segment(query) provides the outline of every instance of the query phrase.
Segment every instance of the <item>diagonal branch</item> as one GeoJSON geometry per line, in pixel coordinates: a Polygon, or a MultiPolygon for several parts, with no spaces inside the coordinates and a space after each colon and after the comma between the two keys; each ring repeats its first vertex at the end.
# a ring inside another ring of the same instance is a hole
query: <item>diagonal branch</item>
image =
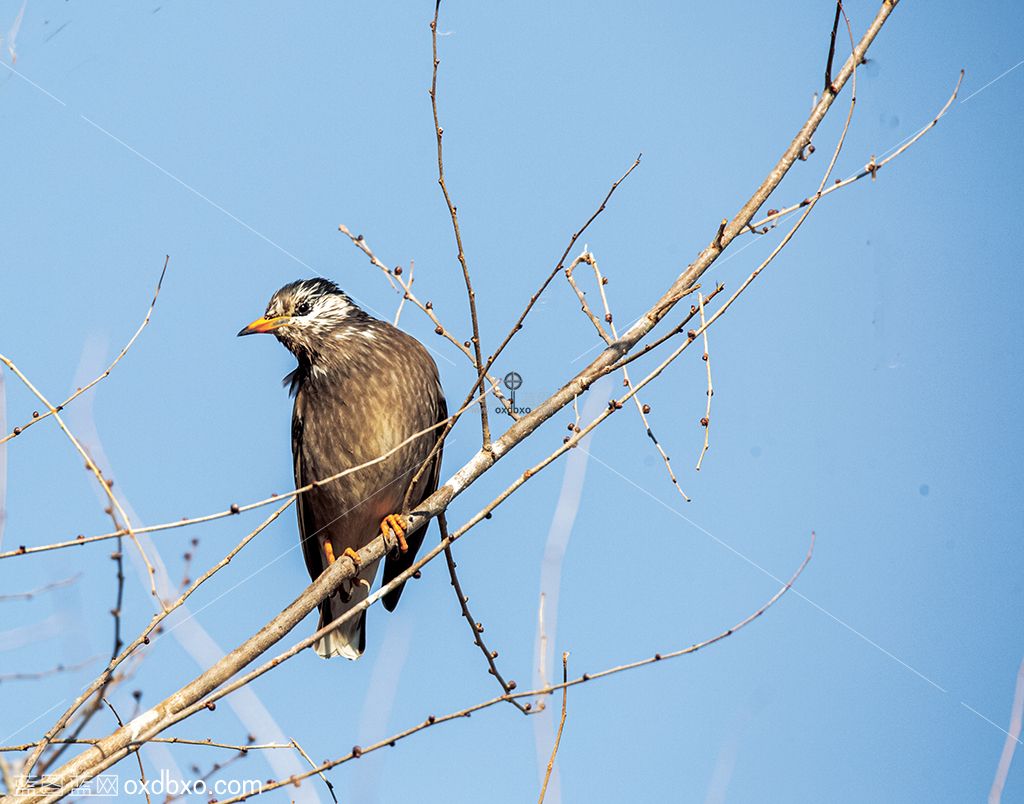
{"type": "MultiPolygon", "coordinates": [[[[506,681],[497,666],[495,661],[499,652],[490,650],[483,640],[481,635],[484,629],[483,624],[475,620],[468,607],[469,598],[464,593],[457,573],[456,564],[449,545],[444,551],[451,582],[455,592],[461,611],[462,615],[467,622],[473,635],[474,642],[483,654],[489,666],[488,672],[496,678],[504,693],[511,693],[517,686],[514,680],[506,681]]],[[[442,535],[445,539],[449,538],[445,515],[443,511],[438,517],[442,535]]],[[[529,704],[523,704],[516,699],[510,702],[524,714],[528,714],[532,708],[529,704]]]]}
{"type": "Polygon", "coordinates": [[[62,410],[79,396],[89,390],[110,375],[112,371],[127,353],[149,322],[156,304],[162,285],[169,261],[169,255],[167,255],[157,283],[151,303],[142,322],[126,344],[114,359],[102,373],[90,382],[78,389],[54,409],[34,413],[32,418],[20,426],[14,428],[12,432],[0,439],[0,445],[16,437],[33,425],[62,410]]]}
{"type": "Polygon", "coordinates": [[[263,786],[259,793],[247,794],[223,800],[219,804],[230,804],[286,786],[295,784],[319,771],[328,770],[380,749],[394,746],[398,742],[425,730],[441,724],[465,718],[513,698],[526,698],[550,695],[560,690],[660,662],[695,653],[732,636],[766,613],[790,589],[809,563],[813,554],[815,535],[812,531],[809,548],[802,562],[788,580],[759,608],[731,627],[709,638],[672,652],[658,653],[646,658],[590,674],[585,673],[575,678],[525,691],[496,697],[441,716],[432,715],[419,723],[365,747],[357,747],[345,756],[323,763],[314,770],[263,786]]]}

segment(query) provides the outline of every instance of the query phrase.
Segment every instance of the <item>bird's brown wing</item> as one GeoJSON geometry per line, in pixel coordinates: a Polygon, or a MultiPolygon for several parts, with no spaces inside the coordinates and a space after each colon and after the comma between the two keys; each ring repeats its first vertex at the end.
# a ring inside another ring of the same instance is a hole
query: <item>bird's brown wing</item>
{"type": "MultiPolygon", "coordinates": [[[[310,577],[314,580],[324,571],[324,558],[315,535],[317,528],[309,511],[309,506],[306,494],[298,494],[296,500],[298,527],[303,554],[310,577]]],[[[298,403],[292,419],[292,446],[296,489],[306,485],[302,463],[302,444],[303,422],[298,403]]]]}
{"type": "MultiPolygon", "coordinates": [[[[424,539],[427,528],[426,525],[408,538],[408,551],[394,555],[388,555],[385,562],[382,584],[387,584],[411,566],[424,539]]],[[[425,476],[426,482],[422,492],[412,498],[413,508],[436,491],[438,487],[444,446],[440,445],[433,460],[433,465],[425,476]]],[[[382,603],[389,612],[396,608],[405,585],[403,583],[382,597],[382,603]]],[[[448,416],[446,401],[439,385],[436,422],[444,421],[448,416]]],[[[433,431],[436,439],[443,431],[443,427],[433,431]]],[[[433,441],[429,442],[433,446],[433,441]]]]}

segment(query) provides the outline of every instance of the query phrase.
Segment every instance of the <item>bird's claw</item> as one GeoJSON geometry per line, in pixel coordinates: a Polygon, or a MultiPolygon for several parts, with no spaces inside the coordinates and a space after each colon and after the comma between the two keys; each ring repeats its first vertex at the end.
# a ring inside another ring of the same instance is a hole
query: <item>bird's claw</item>
{"type": "Polygon", "coordinates": [[[407,526],[405,518],[398,514],[391,514],[384,518],[381,523],[380,528],[382,535],[386,538],[389,531],[393,532],[398,542],[398,548],[401,553],[407,552],[409,548],[406,538],[405,533],[407,526]]]}
{"type": "Polygon", "coordinates": [[[327,562],[328,566],[334,563],[336,559],[334,554],[332,542],[328,541],[323,541],[323,548],[324,552],[327,562]]]}
{"type": "Polygon", "coordinates": [[[357,552],[350,547],[348,547],[343,551],[343,556],[347,557],[353,561],[353,563],[357,566],[361,564],[361,560],[357,552]]]}

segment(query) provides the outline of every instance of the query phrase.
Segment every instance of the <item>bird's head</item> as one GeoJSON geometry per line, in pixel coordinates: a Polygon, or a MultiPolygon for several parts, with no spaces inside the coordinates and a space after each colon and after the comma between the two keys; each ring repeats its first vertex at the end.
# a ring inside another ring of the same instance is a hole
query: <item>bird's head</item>
{"type": "Polygon", "coordinates": [[[367,316],[334,282],[321,277],[289,283],[274,293],[267,306],[264,316],[250,323],[239,332],[239,336],[261,333],[272,333],[301,360],[311,361],[324,351],[323,347],[328,340],[367,316]]]}

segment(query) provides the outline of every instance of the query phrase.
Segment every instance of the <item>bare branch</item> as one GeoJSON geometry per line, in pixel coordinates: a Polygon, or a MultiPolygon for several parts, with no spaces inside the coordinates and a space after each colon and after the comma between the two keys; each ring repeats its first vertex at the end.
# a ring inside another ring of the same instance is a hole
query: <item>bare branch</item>
{"type": "MultiPolygon", "coordinates": [[[[456,347],[469,361],[473,368],[479,372],[480,367],[469,348],[470,344],[460,340],[441,322],[431,301],[422,302],[412,291],[411,273],[409,282],[404,279],[400,267],[391,270],[375,255],[363,235],[353,235],[350,229],[343,224],[339,224],[338,230],[349,238],[353,245],[366,255],[371,263],[383,271],[394,289],[403,294],[403,299],[411,302],[427,316],[435,326],[435,333],[443,337],[456,347]]],[[[513,419],[518,418],[509,401],[501,394],[498,381],[492,376],[485,372],[486,378],[493,384],[489,390],[502,404],[513,419]]]]}
{"type": "MultiPolygon", "coordinates": [[[[315,480],[304,486],[282,494],[273,494],[268,497],[246,505],[233,504],[226,510],[194,518],[186,518],[166,523],[136,528],[134,533],[138,534],[149,533],[191,526],[233,516],[275,503],[291,499],[316,487],[332,482],[381,462],[408,444],[454,421],[454,415],[414,434],[385,453],[369,461],[346,469],[326,478],[315,480]]],[[[122,529],[112,532],[88,537],[82,536],[72,540],[31,547],[21,545],[16,549],[0,553],[0,559],[3,559],[59,549],[63,549],[115,538],[125,535],[126,531],[122,529]]],[[[462,408],[456,415],[475,403],[475,399],[462,408]]]]}
{"type": "Polygon", "coordinates": [[[105,478],[102,472],[75,436],[70,431],[57,410],[14,363],[4,355],[0,354],[0,362],[7,366],[46,407],[55,418],[60,428],[79,454],[84,459],[86,468],[93,474],[110,503],[111,509],[116,510],[124,524],[122,534],[127,533],[132,539],[148,571],[151,595],[159,600],[153,576],[155,571],[145,551],[132,528],[130,519],[112,490],[113,481],[105,478]]]}
{"type": "Polygon", "coordinates": [[[709,350],[707,330],[704,308],[704,297],[698,293],[698,303],[704,347],[702,358],[706,365],[707,383],[707,398],[705,414],[700,423],[704,429],[704,442],[695,468],[699,472],[704,457],[709,447],[709,439],[711,404],[712,397],[714,392],[713,388],[709,350]]]}
{"type": "Polygon", "coordinates": [[[552,772],[563,731],[566,719],[567,711],[567,697],[568,687],[567,664],[569,653],[564,651],[562,656],[563,670],[563,679],[561,716],[550,759],[547,765],[545,775],[540,793],[538,804],[543,804],[549,780],[552,772]]]}
{"type": "Polygon", "coordinates": [[[44,593],[57,589],[66,587],[78,581],[81,577],[82,573],[79,572],[67,578],[43,585],[27,592],[7,594],[0,595],[0,602],[7,602],[19,600],[23,600],[28,601],[44,593]]]}
{"type": "MultiPolygon", "coordinates": [[[[392,322],[394,326],[398,326],[405,303],[408,298],[408,294],[403,294],[396,311],[395,316],[392,322]]],[[[408,287],[411,289],[414,282],[414,274],[415,264],[413,260],[410,260],[409,267],[409,272],[408,287]]]]}
{"type": "MultiPolygon", "coordinates": [[[[468,607],[469,597],[464,594],[457,572],[453,554],[449,545],[444,551],[452,586],[456,595],[462,615],[468,624],[473,635],[474,642],[483,654],[488,664],[488,672],[496,678],[502,689],[506,694],[512,692],[517,686],[514,680],[506,681],[497,666],[495,660],[499,653],[495,650],[490,650],[484,642],[481,635],[485,629],[482,622],[476,621],[468,607]]],[[[445,515],[442,512],[438,517],[443,539],[449,537],[445,515]]],[[[529,704],[523,704],[516,700],[511,701],[523,714],[528,714],[532,708],[529,704]]]]}
{"type": "Polygon", "coordinates": [[[113,670],[122,663],[142,645],[151,642],[150,637],[167,617],[178,608],[201,586],[224,567],[228,565],[237,553],[284,512],[291,504],[293,500],[288,500],[238,543],[222,560],[212,567],[199,578],[175,601],[153,617],[150,622],[137,638],[112,659],[104,670],[78,697],[38,744],[26,764],[25,773],[27,774],[38,760],[41,753],[46,747],[64,728],[81,705],[105,685],[113,670]]]}
{"type": "Polygon", "coordinates": [[[327,787],[332,800],[337,804],[338,800],[332,783],[306,752],[298,743],[296,740],[292,739],[291,743],[294,747],[303,757],[307,762],[311,766],[327,787]]]}
{"type": "Polygon", "coordinates": [[[33,425],[62,410],[79,396],[89,390],[108,376],[115,367],[127,353],[143,330],[148,324],[161,289],[169,260],[169,254],[165,259],[151,303],[142,322],[130,339],[103,373],[90,382],[78,389],[54,409],[45,410],[41,413],[35,412],[32,417],[22,425],[14,428],[12,432],[0,439],[0,445],[16,437],[33,425]]]}
{"type": "MultiPolygon", "coordinates": [[[[787,581],[767,602],[733,626],[709,638],[685,648],[666,653],[657,653],[647,658],[610,668],[591,674],[585,673],[575,678],[525,691],[502,695],[441,716],[430,715],[425,720],[370,745],[354,747],[352,751],[340,758],[323,763],[316,769],[321,771],[330,769],[386,747],[393,747],[400,741],[420,732],[440,724],[472,716],[476,712],[489,708],[513,698],[528,698],[549,695],[560,690],[660,662],[692,654],[730,637],[753,622],[765,613],[790,589],[806,567],[813,554],[815,536],[812,532],[809,548],[802,562],[787,581]]],[[[246,794],[223,800],[218,804],[231,804],[296,783],[313,775],[317,771],[310,771],[293,777],[264,785],[258,793],[246,794]]]]}
{"type": "Polygon", "coordinates": [[[0,683],[15,681],[34,681],[60,674],[74,672],[84,668],[101,658],[98,654],[78,663],[69,665],[59,664],[46,670],[30,672],[17,672],[0,674],[0,683]]]}
{"type": "MultiPolygon", "coordinates": [[[[147,803],[151,801],[146,782],[146,778],[140,751],[136,749],[135,754],[137,760],[140,773],[141,786],[145,794],[147,803]]],[[[103,697],[103,703],[108,707],[115,718],[119,727],[123,727],[123,722],[113,705],[103,697]]]]}
{"type": "MultiPolygon", "coordinates": [[[[437,26],[441,0],[436,0],[434,17],[430,25],[432,43],[433,63],[430,96],[437,146],[438,179],[450,216],[458,251],[457,256],[464,278],[471,317],[473,346],[476,366],[481,367],[483,363],[475,295],[467,264],[455,205],[452,201],[446,184],[443,159],[443,130],[439,121],[437,102],[437,72],[439,64],[437,45],[437,26]]],[[[480,393],[480,402],[482,437],[482,446],[485,451],[489,450],[491,440],[486,400],[487,390],[485,383],[486,368],[479,372],[475,389],[480,393]]]]}
{"type": "MultiPolygon", "coordinates": [[[[952,93],[943,107],[929,122],[892,153],[883,159],[877,161],[873,156],[863,169],[843,180],[839,180],[821,191],[818,195],[819,200],[866,177],[876,178],[881,168],[900,156],[940,121],[948,111],[957,96],[965,73],[961,70],[952,93]]],[[[811,198],[806,198],[797,203],[777,210],[769,210],[765,217],[750,224],[750,229],[758,233],[769,231],[764,226],[770,223],[774,225],[782,218],[789,214],[807,206],[811,203],[811,198]]]]}
{"type": "MultiPolygon", "coordinates": [[[[631,327],[570,381],[512,426],[486,450],[481,449],[437,491],[407,516],[410,532],[425,524],[538,427],[588,389],[595,380],[616,369],[616,364],[669,312],[747,224],[798,157],[832,104],[833,97],[827,93],[818,101],[800,132],[752,197],[638,322],[631,327]]],[[[291,604],[260,631],[177,692],[70,761],[52,775],[62,788],[30,795],[26,801],[53,800],[82,779],[102,771],[123,757],[130,744],[150,737],[245,684],[309,646],[321,633],[306,638],[265,664],[230,683],[225,683],[287,633],[325,596],[354,574],[355,565],[347,558],[336,561],[291,604]]],[[[532,476],[552,462],[666,369],[692,341],[685,341],[626,395],[610,403],[607,410],[533,468],[529,469],[467,523],[390,583],[323,629],[325,633],[363,610],[442,552],[444,548],[474,526],[532,476]]],[[[838,91],[842,89],[895,6],[887,0],[834,80],[838,91]]],[[[359,552],[360,563],[373,562],[394,546],[391,534],[376,539],[359,552]]],[[[773,259],[806,218],[806,213],[762,267],[773,259]]],[[[662,658],[658,657],[604,671],[605,675],[662,658]]],[[[735,294],[701,329],[711,326],[735,298],[735,294]]],[[[561,688],[595,677],[585,674],[579,679],[556,687],[561,688]]],[[[528,697],[537,691],[513,693],[513,697],[528,697]]]]}

